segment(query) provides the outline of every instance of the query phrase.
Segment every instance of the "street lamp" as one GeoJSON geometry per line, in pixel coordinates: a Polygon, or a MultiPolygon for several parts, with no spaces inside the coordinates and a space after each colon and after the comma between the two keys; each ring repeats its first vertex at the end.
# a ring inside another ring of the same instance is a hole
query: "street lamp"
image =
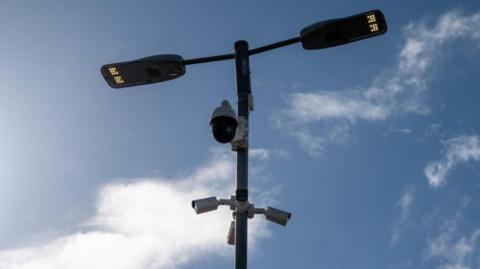
{"type": "Polygon", "coordinates": [[[309,50],[333,47],[384,34],[387,30],[387,25],[383,13],[378,9],[351,16],[318,22],[301,30],[300,36],[250,50],[247,42],[243,40],[234,43],[234,53],[184,60],[181,56],[168,54],[148,57],[132,61],[104,65],[101,69],[101,73],[109,85],[114,88],[121,88],[148,84],[172,80],[183,75],[187,65],[235,59],[236,77],[238,101],[238,116],[226,99],[214,112],[211,120],[212,132],[216,140],[221,143],[230,143],[233,151],[237,151],[237,175],[235,195],[228,199],[218,200],[215,196],[192,201],[192,206],[197,214],[216,210],[219,205],[228,205],[233,212],[234,220],[231,224],[227,242],[235,245],[235,269],[247,269],[247,220],[257,214],[265,215],[266,219],[281,225],[285,226],[290,218],[291,213],[270,207],[265,208],[256,208],[248,201],[248,122],[249,112],[254,110],[253,97],[251,92],[249,58],[253,55],[300,42],[303,48],[309,50]]]}
{"type": "Polygon", "coordinates": [[[152,56],[132,61],[104,65],[101,69],[101,73],[109,85],[114,88],[121,88],[149,84],[171,80],[182,76],[185,72],[185,67],[183,63],[183,58],[178,55],[167,54],[163,55],[152,56]]]}
{"type": "Polygon", "coordinates": [[[308,26],[301,30],[300,36],[303,48],[307,50],[328,48],[345,44],[372,37],[383,34],[387,31],[387,27],[385,18],[382,12],[378,10],[374,10],[367,12],[347,17],[323,21],[308,26]]]}

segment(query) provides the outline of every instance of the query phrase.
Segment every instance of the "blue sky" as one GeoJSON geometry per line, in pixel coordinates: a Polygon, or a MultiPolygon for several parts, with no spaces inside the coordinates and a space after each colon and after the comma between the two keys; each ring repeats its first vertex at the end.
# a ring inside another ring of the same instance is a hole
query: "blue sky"
{"type": "Polygon", "coordinates": [[[480,269],[480,198],[480,128],[479,115],[480,3],[476,1],[291,1],[244,1],[240,4],[223,1],[41,1],[4,1],[0,3],[0,123],[0,268],[227,268],[233,266],[233,248],[225,243],[231,216],[227,209],[196,216],[190,206],[190,200],[212,195],[226,197],[234,192],[235,157],[228,147],[217,144],[211,136],[208,117],[223,98],[235,102],[235,68],[232,61],[190,66],[182,78],[160,84],[117,90],[109,88],[98,71],[103,64],[139,58],[153,54],[172,53],[192,58],[232,52],[234,41],[245,38],[254,47],[297,36],[301,28],[317,21],[379,8],[385,13],[389,26],[387,35],[327,50],[307,51],[294,45],[251,58],[252,83],[256,107],[250,118],[251,160],[250,183],[253,203],[259,206],[271,205],[294,213],[286,229],[257,218],[250,222],[249,268],[413,268],[480,269]]]}

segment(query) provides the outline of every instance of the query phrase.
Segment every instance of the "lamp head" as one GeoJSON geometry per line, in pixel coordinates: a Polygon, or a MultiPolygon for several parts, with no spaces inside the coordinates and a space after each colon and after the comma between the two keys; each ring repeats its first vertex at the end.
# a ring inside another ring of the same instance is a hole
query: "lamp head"
{"type": "Polygon", "coordinates": [[[385,18],[383,14],[379,9],[370,11],[347,17],[323,21],[308,26],[301,30],[300,37],[301,42],[304,49],[310,50],[327,48],[341,45],[376,36],[384,34],[387,30],[387,26],[385,18]]]}
{"type": "Polygon", "coordinates": [[[108,64],[101,67],[101,73],[109,85],[113,88],[121,88],[149,84],[171,80],[182,76],[185,72],[185,66],[183,63],[183,58],[178,55],[165,54],[163,55],[159,55],[147,57],[132,61],[118,63],[108,64]]]}

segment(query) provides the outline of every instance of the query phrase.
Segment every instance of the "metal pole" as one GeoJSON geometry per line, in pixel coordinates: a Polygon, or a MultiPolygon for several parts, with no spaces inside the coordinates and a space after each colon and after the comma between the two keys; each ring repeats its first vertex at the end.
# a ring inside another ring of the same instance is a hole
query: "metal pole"
{"type": "MultiPolygon", "coordinates": [[[[235,43],[235,55],[236,75],[238,102],[238,115],[239,119],[244,118],[247,123],[247,131],[248,129],[249,101],[251,92],[248,42],[241,40],[236,42],[235,43]]],[[[235,221],[236,228],[235,231],[235,269],[247,269],[247,240],[248,212],[239,212],[237,209],[235,221]]],[[[248,134],[246,147],[237,149],[237,167],[236,198],[239,203],[248,201],[248,134]]]]}

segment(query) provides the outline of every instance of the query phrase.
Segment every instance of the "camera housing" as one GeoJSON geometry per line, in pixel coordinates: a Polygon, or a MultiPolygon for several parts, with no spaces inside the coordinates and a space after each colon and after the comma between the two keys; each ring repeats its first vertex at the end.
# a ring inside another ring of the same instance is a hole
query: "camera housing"
{"type": "Polygon", "coordinates": [[[286,226],[286,225],[288,221],[291,217],[291,213],[274,208],[270,207],[266,207],[268,208],[265,211],[265,215],[267,220],[271,221],[280,225],[286,226]]]}
{"type": "Polygon", "coordinates": [[[227,237],[227,243],[230,245],[235,245],[235,221],[231,221],[230,227],[229,230],[227,237]]]}
{"type": "Polygon", "coordinates": [[[224,144],[230,142],[234,139],[238,125],[238,121],[236,113],[233,109],[231,105],[227,100],[223,100],[220,106],[216,108],[212,114],[210,124],[212,129],[212,133],[217,142],[224,144]]]}
{"type": "Polygon", "coordinates": [[[219,202],[216,197],[210,197],[201,199],[195,200],[193,200],[191,204],[194,209],[197,215],[198,214],[199,214],[215,210],[217,210],[219,203],[219,202]]]}

